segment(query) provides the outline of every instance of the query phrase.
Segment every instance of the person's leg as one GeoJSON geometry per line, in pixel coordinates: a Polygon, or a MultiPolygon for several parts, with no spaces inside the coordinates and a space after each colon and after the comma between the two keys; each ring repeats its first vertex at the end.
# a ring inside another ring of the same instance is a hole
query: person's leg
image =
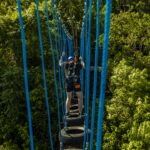
{"type": "Polygon", "coordinates": [[[71,98],[72,96],[72,92],[67,92],[66,107],[66,114],[68,114],[70,109],[71,98]]]}
{"type": "Polygon", "coordinates": [[[66,106],[66,112],[67,116],[70,110],[70,107],[72,95],[73,87],[73,83],[68,81],[67,84],[67,93],[66,106]]]}
{"type": "Polygon", "coordinates": [[[83,96],[81,91],[77,91],[76,93],[78,98],[78,103],[79,113],[82,114],[83,100],[83,96]]]}

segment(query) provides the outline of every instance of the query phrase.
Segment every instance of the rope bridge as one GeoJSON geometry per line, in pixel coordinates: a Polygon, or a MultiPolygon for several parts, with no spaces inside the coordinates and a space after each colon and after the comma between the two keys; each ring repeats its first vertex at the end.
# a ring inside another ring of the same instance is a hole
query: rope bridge
{"type": "MultiPolygon", "coordinates": [[[[81,84],[82,90],[84,94],[85,99],[84,118],[84,134],[82,138],[83,143],[82,144],[82,149],[91,150],[93,149],[93,145],[95,117],[96,99],[97,90],[98,66],[99,47],[100,25],[100,0],[97,0],[96,17],[96,38],[95,51],[94,74],[93,89],[92,104],[91,125],[89,129],[89,110],[90,88],[90,66],[91,50],[90,52],[91,46],[91,34],[92,12],[92,0],[84,0],[84,15],[82,25],[81,35],[80,40],[80,53],[81,57],[85,60],[86,64],[86,69],[81,71],[81,84]]],[[[57,68],[56,63],[56,59],[58,61],[61,53],[65,50],[68,56],[73,55],[73,39],[67,30],[60,17],[56,10],[56,1],[52,0],[52,15],[54,22],[54,39],[52,39],[50,23],[49,22],[49,16],[48,5],[47,0],[44,0],[45,6],[45,13],[46,17],[47,29],[49,41],[49,45],[52,52],[52,57],[54,76],[55,89],[56,95],[56,99],[58,115],[58,122],[60,145],[61,150],[63,149],[63,144],[64,138],[62,134],[65,128],[61,128],[61,118],[65,127],[66,120],[62,119],[64,115],[65,109],[64,105],[66,97],[64,90],[64,73],[62,69],[58,68],[58,73],[59,75],[57,80],[57,74],[56,70],[57,68]],[[62,114],[60,113],[62,108],[62,114]],[[55,56],[54,51],[56,54],[55,56]]],[[[108,51],[108,47],[110,27],[110,20],[112,0],[106,0],[106,9],[104,27],[104,38],[102,54],[102,65],[99,98],[98,114],[97,123],[96,150],[100,150],[102,146],[102,128],[103,120],[104,104],[106,84],[107,67],[108,51]]],[[[28,117],[28,123],[30,138],[30,149],[34,150],[34,145],[32,125],[32,121],[30,101],[28,83],[27,65],[26,48],[24,26],[22,17],[22,13],[20,0],[17,0],[18,9],[20,26],[22,42],[23,59],[24,77],[24,82],[26,97],[26,101],[28,117]]],[[[45,97],[45,102],[47,110],[49,139],[50,145],[52,150],[54,149],[52,132],[51,125],[51,115],[49,99],[46,77],[44,58],[43,39],[42,40],[41,28],[40,24],[41,24],[38,5],[38,0],[35,0],[36,6],[36,14],[38,31],[40,52],[41,56],[42,72],[43,78],[43,82],[45,97]]],[[[75,128],[70,127],[72,131],[75,128]]]]}

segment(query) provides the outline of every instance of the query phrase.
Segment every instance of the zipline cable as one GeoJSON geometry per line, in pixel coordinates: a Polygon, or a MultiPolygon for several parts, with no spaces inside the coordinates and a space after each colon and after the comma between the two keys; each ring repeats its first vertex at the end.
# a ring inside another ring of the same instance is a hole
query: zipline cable
{"type": "Polygon", "coordinates": [[[104,32],[104,41],[103,45],[102,60],[102,66],[101,79],[100,90],[99,105],[98,116],[97,133],[97,141],[96,150],[101,150],[102,138],[102,128],[103,120],[104,104],[105,95],[106,83],[107,68],[108,52],[109,35],[110,29],[110,18],[111,12],[112,0],[106,0],[106,11],[105,15],[104,32]]]}
{"type": "Polygon", "coordinates": [[[54,149],[53,146],[52,134],[51,129],[51,117],[49,103],[48,93],[47,89],[46,76],[45,68],[44,59],[44,52],[43,48],[42,37],[40,23],[40,18],[38,6],[38,0],[36,0],[36,11],[37,19],[38,31],[40,46],[39,44],[40,48],[41,58],[42,68],[43,76],[43,80],[45,95],[46,105],[48,116],[48,124],[49,136],[51,148],[52,150],[54,149]]]}
{"type": "Polygon", "coordinates": [[[17,0],[18,7],[19,19],[21,32],[22,42],[23,57],[23,61],[24,75],[24,81],[25,87],[26,101],[28,116],[29,127],[30,141],[30,146],[31,150],[34,150],[33,132],[32,127],[32,118],[31,114],[30,99],[29,95],[28,82],[27,66],[26,50],[25,35],[23,21],[22,17],[21,8],[20,0],[17,0]]]}

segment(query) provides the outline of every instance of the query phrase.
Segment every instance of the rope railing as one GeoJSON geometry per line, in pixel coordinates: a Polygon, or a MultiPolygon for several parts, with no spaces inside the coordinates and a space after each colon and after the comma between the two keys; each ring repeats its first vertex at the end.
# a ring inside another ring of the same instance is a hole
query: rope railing
{"type": "Polygon", "coordinates": [[[48,92],[47,87],[46,74],[45,67],[44,56],[44,52],[42,38],[40,23],[40,18],[38,6],[38,0],[36,0],[36,7],[37,23],[38,27],[39,43],[40,49],[41,59],[42,67],[43,81],[45,96],[46,105],[48,116],[48,126],[49,136],[51,148],[52,150],[54,149],[53,144],[52,136],[51,125],[51,116],[49,102],[48,92]]]}
{"type": "MultiPolygon", "coordinates": [[[[81,81],[82,90],[85,91],[85,126],[83,144],[83,149],[87,150],[89,141],[90,140],[90,150],[94,149],[93,148],[94,129],[95,117],[96,100],[97,90],[98,64],[99,46],[100,24],[100,0],[97,0],[96,28],[96,35],[95,54],[94,73],[92,105],[91,126],[90,139],[89,138],[88,130],[89,122],[89,109],[90,87],[90,74],[91,62],[90,64],[91,58],[91,34],[92,16],[92,12],[93,0],[84,0],[84,13],[82,25],[80,47],[80,53],[82,57],[86,62],[85,78],[84,76],[84,72],[82,69],[81,77],[82,83],[81,81]]],[[[58,61],[59,55],[64,49],[69,51],[67,55],[73,55],[73,39],[63,22],[58,11],[56,11],[56,1],[52,0],[52,12],[54,23],[54,37],[56,48],[54,46],[52,39],[49,20],[47,0],[45,0],[45,9],[47,26],[48,30],[48,34],[50,47],[52,51],[52,57],[54,76],[55,90],[58,109],[58,127],[60,132],[61,130],[60,121],[61,121],[60,116],[61,116],[60,111],[60,104],[59,91],[58,89],[56,60],[58,61]],[[56,56],[54,53],[54,48],[56,51],[56,56]],[[55,60],[55,55],[57,58],[55,60]]],[[[104,38],[102,58],[101,79],[99,100],[98,113],[97,132],[97,136],[96,140],[97,140],[96,150],[100,150],[102,146],[102,128],[103,118],[104,104],[106,84],[107,67],[108,53],[108,47],[110,27],[110,19],[112,0],[106,0],[106,10],[104,26],[104,38]]],[[[34,150],[33,133],[32,128],[32,124],[30,103],[28,85],[27,67],[26,60],[26,49],[25,36],[22,17],[20,0],[17,0],[18,5],[19,19],[21,32],[22,42],[23,57],[24,71],[24,76],[26,96],[26,100],[28,113],[28,117],[30,138],[30,146],[31,150],[34,150]]],[[[40,52],[41,58],[42,70],[44,91],[45,95],[46,106],[48,114],[48,127],[50,144],[52,150],[54,149],[51,128],[51,118],[49,100],[47,87],[45,66],[44,59],[44,52],[42,38],[40,23],[40,16],[38,6],[38,0],[35,0],[36,4],[36,11],[38,31],[40,52]]],[[[65,93],[63,96],[64,80],[64,75],[63,77],[64,72],[59,68],[58,70],[59,74],[60,90],[60,95],[61,99],[65,98],[65,93]]],[[[63,105],[62,109],[63,115],[65,111],[63,105]]],[[[61,132],[60,133],[60,144],[62,140],[61,137],[61,132]]]]}
{"type": "Polygon", "coordinates": [[[111,12],[112,0],[106,0],[106,11],[105,15],[104,30],[104,40],[103,44],[102,59],[102,66],[101,79],[100,90],[99,103],[98,114],[97,131],[97,141],[96,150],[101,150],[102,144],[102,129],[103,121],[104,105],[105,93],[106,87],[106,83],[107,69],[108,53],[109,34],[110,30],[110,18],[111,12]]]}
{"type": "Polygon", "coordinates": [[[17,0],[18,9],[19,17],[20,27],[21,33],[22,43],[23,59],[24,76],[25,91],[26,99],[27,110],[28,116],[28,124],[30,139],[30,149],[33,150],[34,150],[33,132],[32,127],[32,121],[31,110],[30,101],[29,92],[28,81],[27,66],[26,48],[25,37],[24,26],[22,17],[21,6],[20,0],[17,0]]]}
{"type": "Polygon", "coordinates": [[[95,115],[96,100],[97,88],[97,80],[98,64],[99,48],[99,43],[100,27],[100,0],[97,0],[97,4],[96,19],[96,38],[95,53],[95,58],[94,73],[94,77],[93,92],[92,107],[91,123],[90,138],[90,150],[94,149],[93,148],[93,141],[94,131],[95,115]]]}

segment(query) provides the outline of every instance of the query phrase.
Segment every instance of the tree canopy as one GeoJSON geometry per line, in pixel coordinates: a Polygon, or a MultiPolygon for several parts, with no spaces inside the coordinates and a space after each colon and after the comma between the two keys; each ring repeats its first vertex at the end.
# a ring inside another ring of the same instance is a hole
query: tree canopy
{"type": "MultiPolygon", "coordinates": [[[[150,0],[136,0],[132,1],[126,0],[113,0],[111,19],[111,25],[109,41],[109,51],[107,84],[105,106],[103,129],[103,143],[102,148],[105,150],[134,150],[148,150],[150,146],[150,73],[150,0]]],[[[19,18],[16,1],[4,0],[0,2],[0,109],[0,150],[29,150],[29,139],[27,113],[23,74],[23,68],[22,47],[20,27],[19,22],[19,18]]],[[[50,149],[47,122],[47,114],[46,109],[41,64],[41,60],[36,14],[36,8],[35,1],[31,0],[22,0],[21,3],[27,50],[27,63],[28,69],[30,98],[32,114],[34,139],[36,150],[45,150],[50,149]]],[[[58,125],[56,95],[54,87],[54,74],[52,64],[52,53],[48,38],[46,17],[45,13],[44,0],[39,0],[39,9],[41,20],[41,28],[42,32],[46,74],[47,78],[48,91],[52,120],[52,130],[55,149],[59,149],[58,131],[59,133],[58,125]]],[[[62,0],[56,2],[56,7],[64,24],[71,35],[77,34],[78,46],[80,42],[80,36],[83,18],[84,8],[84,0],[62,0]]],[[[93,0],[93,6],[91,40],[91,64],[94,64],[96,21],[96,0],[93,0]]],[[[101,25],[99,41],[100,52],[99,61],[99,66],[101,66],[101,53],[104,33],[103,33],[105,9],[105,2],[101,0],[101,25]]],[[[54,22],[52,14],[52,7],[51,0],[48,1],[49,17],[49,22],[51,26],[52,39],[54,44],[54,49],[56,46],[54,32],[54,22]]],[[[58,71],[57,52],[55,51],[57,71],[57,80],[58,78],[58,71]]],[[[93,150],[96,148],[96,137],[94,137],[94,143],[93,150]]],[[[99,78],[97,83],[100,83],[99,78]]],[[[60,105],[63,103],[60,100],[60,105]]],[[[93,79],[92,71],[91,75],[93,79]]]]}

